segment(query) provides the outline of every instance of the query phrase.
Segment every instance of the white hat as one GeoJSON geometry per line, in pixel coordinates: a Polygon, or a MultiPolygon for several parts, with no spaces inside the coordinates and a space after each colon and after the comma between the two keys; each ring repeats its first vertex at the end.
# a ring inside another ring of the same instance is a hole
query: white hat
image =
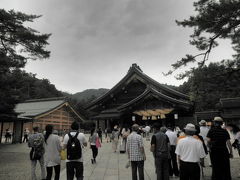
{"type": "Polygon", "coordinates": [[[188,123],[184,129],[188,131],[196,131],[195,126],[194,124],[190,123],[188,123]]]}
{"type": "Polygon", "coordinates": [[[205,120],[201,120],[199,123],[199,125],[203,125],[207,123],[206,122],[205,120]]]}
{"type": "Polygon", "coordinates": [[[220,117],[214,117],[214,120],[213,121],[223,122],[223,119],[220,117]]]}

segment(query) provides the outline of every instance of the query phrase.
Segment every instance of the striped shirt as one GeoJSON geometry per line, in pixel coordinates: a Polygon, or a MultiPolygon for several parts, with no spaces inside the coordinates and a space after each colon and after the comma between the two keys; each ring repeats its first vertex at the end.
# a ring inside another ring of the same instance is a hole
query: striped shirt
{"type": "Polygon", "coordinates": [[[142,136],[133,131],[127,138],[127,149],[129,153],[129,157],[130,161],[140,161],[144,160],[144,155],[142,150],[143,146],[143,140],[142,136]]]}

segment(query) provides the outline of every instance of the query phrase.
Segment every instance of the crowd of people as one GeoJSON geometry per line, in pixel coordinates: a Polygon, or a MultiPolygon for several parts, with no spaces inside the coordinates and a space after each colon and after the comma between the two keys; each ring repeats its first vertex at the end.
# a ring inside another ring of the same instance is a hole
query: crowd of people
{"type": "MultiPolygon", "coordinates": [[[[59,180],[60,176],[61,155],[61,151],[66,150],[66,168],[67,180],[73,180],[75,175],[78,180],[83,180],[83,163],[82,150],[83,146],[87,146],[87,142],[86,138],[84,134],[79,132],[79,123],[75,122],[71,123],[71,128],[70,132],[66,133],[61,141],[59,136],[55,133],[53,125],[46,125],[44,134],[40,133],[38,127],[33,127],[33,134],[29,134],[28,145],[31,149],[30,153],[31,167],[31,174],[32,180],[36,180],[37,178],[35,171],[37,162],[39,162],[41,169],[41,178],[44,180],[51,180],[54,168],[55,175],[54,179],[59,180]]],[[[92,144],[89,138],[90,145],[93,150],[92,144]]]]}
{"type": "MultiPolygon", "coordinates": [[[[157,180],[168,180],[172,177],[178,177],[182,180],[201,180],[204,174],[203,169],[205,166],[204,159],[209,153],[210,159],[209,165],[212,167],[212,180],[231,180],[230,160],[233,156],[232,146],[230,140],[230,136],[224,125],[222,117],[215,117],[212,122],[212,127],[207,126],[207,122],[205,120],[201,120],[198,125],[188,123],[182,131],[180,130],[174,131],[175,128],[171,126],[163,127],[158,123],[154,123],[154,133],[151,139],[151,146],[150,150],[154,155],[157,180]]],[[[132,167],[132,180],[144,180],[144,173],[143,169],[144,165],[144,161],[146,158],[144,149],[142,136],[137,134],[139,126],[135,123],[132,127],[132,132],[127,139],[127,148],[128,154],[132,167]],[[139,173],[137,179],[137,169],[139,173]]],[[[239,148],[239,131],[235,131],[235,139],[236,148],[239,148]]]]}
{"type": "MultiPolygon", "coordinates": [[[[202,120],[196,125],[189,123],[181,130],[178,128],[171,126],[162,127],[159,123],[155,123],[152,127],[148,126],[142,127],[134,123],[130,129],[128,125],[123,125],[121,128],[116,124],[111,131],[108,129],[104,130],[106,142],[112,142],[112,152],[127,153],[128,159],[126,167],[131,166],[133,180],[144,180],[144,163],[146,157],[143,140],[145,136],[146,141],[150,140],[150,149],[153,155],[155,163],[155,169],[157,180],[168,180],[172,177],[178,177],[182,180],[199,180],[204,176],[203,169],[206,165],[204,161],[208,155],[210,160],[208,163],[212,168],[212,180],[231,180],[230,160],[233,156],[232,146],[230,140],[230,136],[224,125],[222,117],[214,117],[211,127],[207,125],[206,121],[202,120]],[[153,133],[150,139],[150,130],[153,133]]],[[[97,160],[98,150],[101,146],[103,132],[101,128],[95,129],[95,126],[91,131],[88,141],[83,133],[79,133],[79,124],[73,121],[70,132],[66,132],[61,141],[57,134],[56,134],[52,125],[47,125],[43,134],[39,132],[38,126],[33,128],[34,133],[29,135],[25,132],[27,136],[23,138],[28,142],[28,146],[31,147],[30,155],[31,165],[31,174],[33,180],[37,179],[35,172],[37,162],[39,162],[41,169],[41,175],[42,179],[51,180],[54,169],[55,175],[54,179],[58,180],[60,176],[61,152],[66,150],[66,170],[67,180],[73,180],[75,175],[79,180],[83,179],[83,164],[82,149],[88,142],[92,152],[91,164],[95,164],[97,160]]],[[[240,130],[235,126],[231,126],[231,130],[236,136],[233,146],[240,151],[240,130]]]]}

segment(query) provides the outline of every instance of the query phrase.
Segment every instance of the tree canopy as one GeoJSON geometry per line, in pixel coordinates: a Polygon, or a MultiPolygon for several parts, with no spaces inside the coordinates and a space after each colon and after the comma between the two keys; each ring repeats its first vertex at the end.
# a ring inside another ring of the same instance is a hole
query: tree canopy
{"type": "MultiPolygon", "coordinates": [[[[194,29],[193,33],[190,37],[190,44],[196,47],[201,53],[194,55],[188,54],[183,58],[172,65],[172,69],[166,74],[172,74],[176,70],[183,66],[185,66],[191,62],[197,62],[199,67],[203,67],[206,61],[209,60],[209,55],[212,49],[218,45],[217,39],[230,39],[231,41],[233,50],[236,52],[230,62],[228,59],[227,67],[227,73],[232,73],[240,70],[240,0],[199,0],[193,4],[197,13],[197,14],[186,19],[182,21],[176,21],[178,25],[185,27],[189,27],[194,29]]],[[[181,74],[179,74],[177,78],[182,79],[189,76],[193,72],[194,68],[193,68],[181,74]]]]}
{"type": "Polygon", "coordinates": [[[41,34],[37,31],[29,27],[24,26],[28,22],[32,22],[36,19],[40,17],[36,15],[29,15],[19,12],[15,12],[14,10],[6,11],[4,9],[0,9],[0,120],[12,117],[14,114],[14,110],[15,105],[18,101],[18,97],[15,84],[18,77],[15,76],[13,72],[18,69],[24,67],[28,59],[39,59],[48,58],[51,52],[45,49],[48,44],[47,40],[50,36],[50,34],[41,34]]]}
{"type": "Polygon", "coordinates": [[[229,76],[225,75],[228,70],[228,65],[224,62],[220,62],[218,63],[210,63],[208,66],[204,65],[203,67],[194,69],[191,76],[188,81],[179,87],[180,91],[189,95],[191,99],[195,102],[195,107],[196,111],[214,110],[216,109],[215,105],[218,103],[220,98],[225,98],[240,97],[240,83],[239,85],[240,70],[229,76]]]}

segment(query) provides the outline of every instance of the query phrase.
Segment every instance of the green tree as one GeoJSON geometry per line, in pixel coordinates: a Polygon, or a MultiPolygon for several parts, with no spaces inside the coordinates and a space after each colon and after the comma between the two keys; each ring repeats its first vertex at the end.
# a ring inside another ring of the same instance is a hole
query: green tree
{"type": "Polygon", "coordinates": [[[31,73],[28,73],[24,71],[18,69],[13,71],[12,72],[12,76],[15,81],[14,80],[14,85],[15,93],[18,98],[19,101],[23,101],[29,99],[38,99],[43,98],[58,97],[63,96],[62,92],[58,91],[54,85],[50,83],[48,79],[40,79],[36,78],[36,75],[31,73]]]}
{"type": "MultiPolygon", "coordinates": [[[[191,62],[197,62],[199,67],[203,67],[206,61],[209,60],[209,55],[212,49],[218,45],[217,39],[231,39],[232,47],[236,52],[233,57],[230,63],[228,61],[228,68],[226,73],[233,73],[240,70],[240,0],[199,0],[193,4],[197,13],[193,16],[188,17],[190,18],[182,21],[176,21],[179,26],[194,28],[194,32],[190,37],[190,44],[196,47],[201,53],[194,55],[188,54],[183,58],[172,65],[172,70],[166,74],[171,74],[177,69],[181,67],[186,65],[191,62]]],[[[181,74],[179,74],[177,78],[182,79],[189,76],[193,72],[194,68],[181,74]]]]}
{"type": "Polygon", "coordinates": [[[239,81],[240,73],[239,71],[235,73],[230,75],[226,73],[228,70],[228,65],[224,62],[220,62],[218,63],[210,63],[208,66],[204,65],[203,67],[194,69],[191,76],[190,76],[189,80],[179,87],[179,90],[185,93],[189,94],[191,99],[196,102],[196,111],[214,110],[216,108],[215,106],[219,101],[220,98],[225,98],[240,97],[240,86],[239,81]]]}
{"type": "Polygon", "coordinates": [[[0,93],[0,117],[1,119],[13,117],[14,113],[13,109],[18,101],[16,98],[16,88],[14,82],[16,82],[15,76],[13,76],[13,71],[20,68],[23,68],[28,60],[31,59],[33,60],[47,58],[50,56],[50,52],[44,49],[48,43],[47,41],[50,35],[51,34],[41,34],[35,30],[29,27],[24,26],[26,22],[32,22],[36,19],[40,17],[36,15],[29,15],[19,12],[15,12],[14,10],[6,11],[4,9],[0,9],[0,93]]]}

